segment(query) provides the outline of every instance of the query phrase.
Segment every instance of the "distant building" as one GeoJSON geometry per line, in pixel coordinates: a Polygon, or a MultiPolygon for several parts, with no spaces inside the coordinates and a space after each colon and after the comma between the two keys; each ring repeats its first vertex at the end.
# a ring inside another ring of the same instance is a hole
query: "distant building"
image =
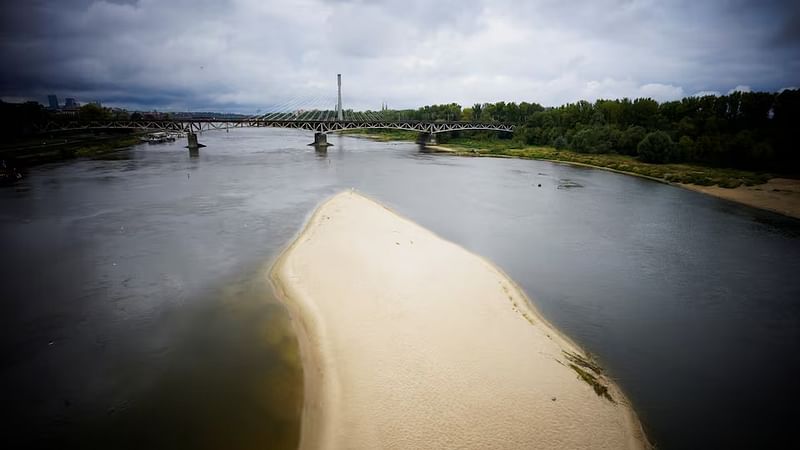
{"type": "Polygon", "coordinates": [[[48,95],[49,108],[55,110],[59,109],[59,105],[57,96],[55,95],[48,95]]]}
{"type": "Polygon", "coordinates": [[[65,98],[65,101],[64,108],[76,108],[79,106],[75,100],[74,98],[65,98]]]}

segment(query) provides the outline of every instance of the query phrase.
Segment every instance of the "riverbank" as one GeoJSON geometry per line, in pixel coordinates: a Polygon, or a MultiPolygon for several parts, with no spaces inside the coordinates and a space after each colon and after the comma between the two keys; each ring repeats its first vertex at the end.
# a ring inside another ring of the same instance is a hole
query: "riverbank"
{"type": "Polygon", "coordinates": [[[714,186],[702,186],[683,184],[684,188],[743,204],[800,219],[800,180],[783,178],[772,178],[767,183],[751,186],[741,186],[731,189],[714,186]]]}
{"type": "Polygon", "coordinates": [[[270,276],[295,321],[303,360],[305,387],[301,448],[438,448],[442,447],[589,448],[646,448],[637,416],[618,387],[573,343],[539,315],[516,285],[493,265],[360,195],[347,191],[332,198],[319,207],[299,236],[275,263],[270,276]]]}
{"type": "Polygon", "coordinates": [[[106,133],[80,131],[38,136],[6,143],[0,146],[0,158],[21,167],[29,167],[39,164],[79,157],[97,157],[124,148],[141,143],[141,137],[146,132],[134,132],[126,130],[106,133]]]}
{"type": "Polygon", "coordinates": [[[345,130],[337,132],[344,136],[369,139],[382,142],[397,141],[414,141],[417,139],[418,133],[414,131],[400,130],[393,129],[389,130],[357,129],[353,130],[345,130]]]}
{"type": "Polygon", "coordinates": [[[715,168],[685,164],[651,164],[642,162],[630,156],[608,154],[600,155],[582,154],[571,151],[540,147],[519,149],[489,150],[469,149],[453,145],[439,146],[435,149],[447,149],[451,153],[462,156],[508,157],[526,159],[535,159],[594,168],[640,177],[677,186],[698,192],[800,219],[800,179],[774,178],[771,174],[751,172],[733,169],[715,168]]]}
{"type": "MultiPolygon", "coordinates": [[[[500,141],[487,142],[464,139],[457,139],[449,143],[425,146],[430,150],[459,156],[532,159],[563,163],[605,170],[639,177],[680,187],[758,208],[800,219],[800,179],[780,178],[768,173],[685,164],[654,164],[642,162],[632,156],[613,154],[587,154],[547,147],[527,147],[511,148],[509,143],[500,141]]],[[[374,132],[360,134],[364,137],[381,141],[391,140],[404,140],[401,134],[374,132]],[[391,139],[385,137],[392,135],[391,139]]]]}

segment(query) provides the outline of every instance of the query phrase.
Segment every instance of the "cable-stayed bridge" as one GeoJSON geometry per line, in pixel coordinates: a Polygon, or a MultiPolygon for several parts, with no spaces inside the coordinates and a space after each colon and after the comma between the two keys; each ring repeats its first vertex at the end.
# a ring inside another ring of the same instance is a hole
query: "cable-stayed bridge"
{"type": "Polygon", "coordinates": [[[244,118],[184,117],[166,120],[119,120],[88,122],[77,121],[65,123],[52,122],[39,127],[39,132],[61,131],[81,129],[132,129],[186,133],[189,149],[196,149],[200,146],[196,134],[211,130],[228,130],[232,128],[257,127],[290,128],[314,131],[314,142],[310,144],[323,148],[327,146],[327,134],[333,132],[363,129],[394,129],[420,132],[418,141],[422,143],[435,144],[437,133],[466,130],[483,130],[513,132],[513,126],[496,122],[424,120],[405,120],[387,111],[355,111],[343,109],[341,98],[341,75],[338,75],[338,94],[335,109],[322,109],[312,106],[321,102],[321,97],[310,99],[294,98],[280,105],[275,106],[265,113],[244,118]]]}

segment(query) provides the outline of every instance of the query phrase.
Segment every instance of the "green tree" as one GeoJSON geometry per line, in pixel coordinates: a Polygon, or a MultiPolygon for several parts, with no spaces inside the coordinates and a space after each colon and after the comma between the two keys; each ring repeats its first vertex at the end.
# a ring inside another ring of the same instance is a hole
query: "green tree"
{"type": "Polygon", "coordinates": [[[576,151],[583,153],[608,153],[611,149],[613,145],[612,135],[608,127],[588,127],[577,132],[572,139],[572,148],[576,151]]]}
{"type": "Polygon", "coordinates": [[[695,154],[695,144],[691,137],[684,135],[680,137],[677,145],[676,160],[679,161],[684,161],[693,159],[695,154]]]}
{"type": "Polygon", "coordinates": [[[634,156],[638,154],[637,151],[638,144],[643,140],[647,133],[646,128],[639,126],[630,126],[622,133],[617,147],[617,151],[624,154],[634,156]]]}
{"type": "Polygon", "coordinates": [[[565,137],[563,136],[558,136],[553,142],[553,147],[559,150],[563,149],[567,147],[568,143],[565,137]]]}
{"type": "Polygon", "coordinates": [[[657,163],[664,163],[669,162],[674,155],[674,144],[668,134],[662,131],[657,131],[647,134],[637,147],[639,158],[646,162],[657,163]]]}
{"type": "Polygon", "coordinates": [[[91,103],[81,106],[79,109],[79,117],[81,121],[91,122],[96,121],[108,120],[110,118],[110,114],[103,108],[95,104],[91,103]]]}
{"type": "Polygon", "coordinates": [[[477,103],[472,106],[472,111],[473,117],[472,115],[473,120],[478,121],[482,120],[481,119],[482,109],[482,105],[478,103],[477,103]]]}

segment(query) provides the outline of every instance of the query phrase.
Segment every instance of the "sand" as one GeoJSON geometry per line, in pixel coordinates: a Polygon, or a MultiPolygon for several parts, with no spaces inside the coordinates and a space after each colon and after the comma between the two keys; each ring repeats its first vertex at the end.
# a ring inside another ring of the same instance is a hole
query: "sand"
{"type": "Polygon", "coordinates": [[[457,151],[453,148],[436,145],[425,144],[424,147],[426,150],[441,153],[456,153],[457,151]]]}
{"type": "Polygon", "coordinates": [[[773,178],[764,184],[749,186],[741,186],[731,189],[714,186],[704,186],[685,184],[680,185],[685,188],[710,195],[744,204],[750,206],[767,210],[800,219],[800,180],[795,179],[773,178]]]}
{"type": "Polygon", "coordinates": [[[455,448],[647,448],[638,419],[623,394],[608,378],[597,376],[615,402],[597,395],[590,385],[579,377],[564,352],[584,353],[546,322],[509,278],[485,260],[403,218],[375,202],[353,192],[343,192],[319,207],[301,234],[272,267],[271,280],[286,303],[297,328],[304,371],[305,396],[302,422],[301,449],[455,448]]]}

